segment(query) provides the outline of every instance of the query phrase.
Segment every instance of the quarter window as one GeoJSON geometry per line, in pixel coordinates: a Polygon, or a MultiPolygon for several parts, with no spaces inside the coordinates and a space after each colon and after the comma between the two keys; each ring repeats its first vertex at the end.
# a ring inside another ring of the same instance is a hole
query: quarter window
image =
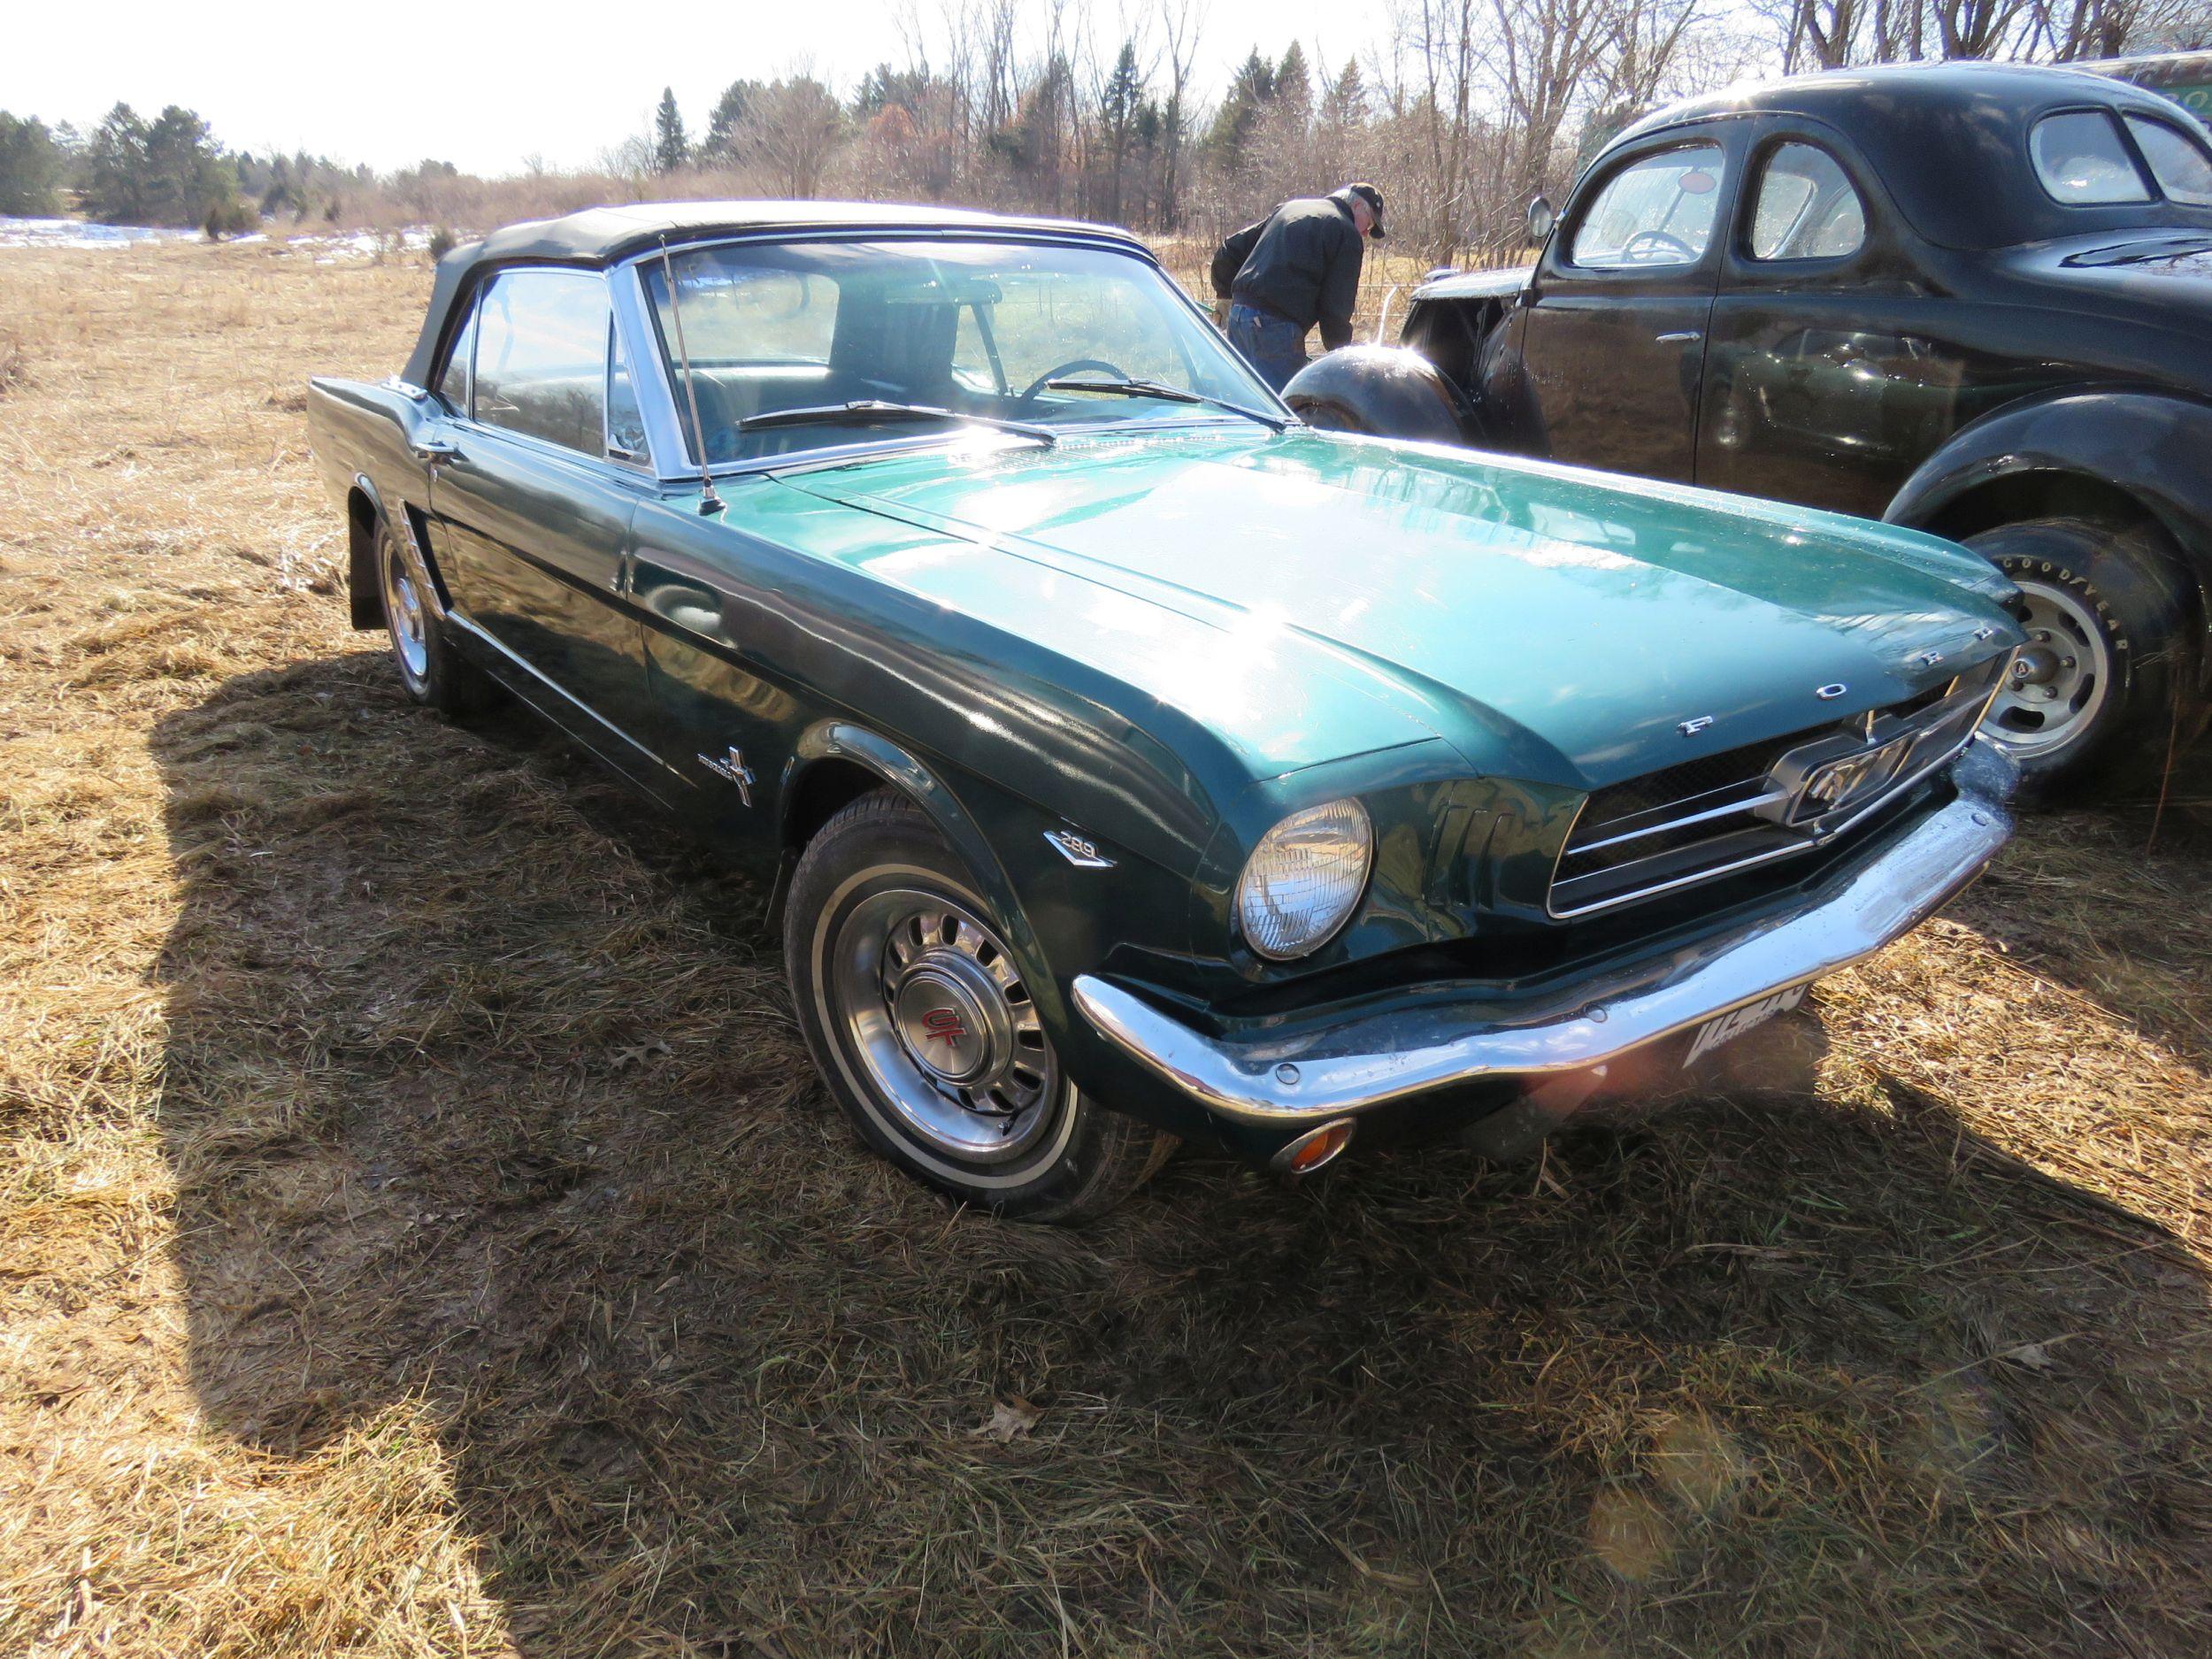
{"type": "Polygon", "coordinates": [[[602,279],[584,273],[511,272],[496,278],[478,308],[472,413],[478,421],[598,457],[604,449],[610,305],[602,279]]]}
{"type": "Polygon", "coordinates": [[[1595,269],[1647,268],[1693,265],[1701,260],[1709,246],[1721,197],[1725,158],[1717,145],[1694,145],[1645,157],[1613,177],[1603,188],[1574,231],[1569,263],[1595,269]]]}
{"type": "Polygon", "coordinates": [[[2148,202],[2152,197],[2128,153],[2115,121],[2102,111],[2077,111],[2048,115],[2038,122],[2031,133],[2030,151],[2039,181],[2057,202],[2073,205],[2102,205],[2148,202]]]}
{"type": "Polygon", "coordinates": [[[439,396],[454,412],[465,414],[469,407],[469,373],[473,346],[475,317],[472,310],[451,342],[445,368],[436,388],[439,396]]]}
{"type": "Polygon", "coordinates": [[[2165,196],[2175,203],[2189,205],[2212,205],[2212,159],[2201,145],[2177,128],[2158,120],[2131,115],[2125,118],[2128,127],[2165,196]]]}
{"type": "Polygon", "coordinates": [[[643,460],[647,454],[647,442],[634,380],[618,335],[610,326],[608,347],[608,405],[606,440],[609,455],[629,460],[643,460]]]}
{"type": "Polygon", "coordinates": [[[1750,257],[1761,261],[1843,257],[1857,251],[1865,239],[1865,215],[1860,197],[1839,163],[1824,150],[1803,142],[1786,142],[1773,151],[1762,173],[1753,214],[1749,242],[1750,257]]]}

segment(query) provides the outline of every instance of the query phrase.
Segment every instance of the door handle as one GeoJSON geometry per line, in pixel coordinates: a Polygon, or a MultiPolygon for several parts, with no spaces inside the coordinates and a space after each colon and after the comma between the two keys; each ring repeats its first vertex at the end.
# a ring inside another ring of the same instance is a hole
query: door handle
{"type": "Polygon", "coordinates": [[[409,442],[410,451],[415,457],[434,466],[442,463],[463,458],[458,445],[450,440],[440,438],[416,438],[409,442]]]}
{"type": "Polygon", "coordinates": [[[1701,330],[1684,330],[1660,334],[1656,338],[1656,343],[1670,344],[1678,344],[1695,342],[1702,338],[1701,330]]]}

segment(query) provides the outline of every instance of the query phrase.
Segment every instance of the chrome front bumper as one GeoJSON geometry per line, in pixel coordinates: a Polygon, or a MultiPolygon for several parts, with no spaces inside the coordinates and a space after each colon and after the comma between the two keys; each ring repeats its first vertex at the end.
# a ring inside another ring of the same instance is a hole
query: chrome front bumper
{"type": "Polygon", "coordinates": [[[1248,1125],[1279,1128],[1373,1110],[1428,1090],[1489,1079],[1543,1077],[1595,1066],[1863,958],[1927,918],[1978,875],[2011,833],[2006,803],[2017,776],[2010,763],[1978,741],[1955,765],[1959,795],[1862,864],[1837,874],[1798,909],[1685,949],[1673,958],[1573,987],[1570,1000],[1511,1023],[1497,1019],[1495,1003],[1453,1002],[1354,1017],[1317,1030],[1309,1024],[1226,1041],[1195,1031],[1120,987],[1092,976],[1078,977],[1071,989],[1078,1008],[1103,1036],[1217,1115],[1248,1125]]]}

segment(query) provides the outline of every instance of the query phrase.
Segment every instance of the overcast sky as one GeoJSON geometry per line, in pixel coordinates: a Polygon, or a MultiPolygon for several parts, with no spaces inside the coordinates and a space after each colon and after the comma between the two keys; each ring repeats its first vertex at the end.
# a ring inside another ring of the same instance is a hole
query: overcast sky
{"type": "MultiPolygon", "coordinates": [[[[739,0],[722,4],[577,4],[560,0],[464,0],[464,4],[274,4],[256,1],[26,0],[11,7],[0,62],[0,111],[90,127],[119,99],[150,115],[173,102],[196,109],[229,148],[256,151],[304,149],[386,171],[432,156],[487,175],[518,171],[534,153],[553,167],[580,165],[645,126],[664,85],[672,85],[695,136],[720,88],[737,78],[766,79],[806,60],[842,95],[875,62],[905,57],[891,0],[739,0]]],[[[1255,42],[1274,58],[1295,37],[1337,65],[1386,33],[1385,0],[1194,0],[1202,12],[1198,75],[1210,96],[1255,42]]],[[[1157,3],[1070,0],[1068,18],[1087,17],[1107,52],[1118,48],[1121,17],[1149,18],[1157,3]]],[[[925,19],[941,15],[945,0],[917,0],[925,19]]]]}

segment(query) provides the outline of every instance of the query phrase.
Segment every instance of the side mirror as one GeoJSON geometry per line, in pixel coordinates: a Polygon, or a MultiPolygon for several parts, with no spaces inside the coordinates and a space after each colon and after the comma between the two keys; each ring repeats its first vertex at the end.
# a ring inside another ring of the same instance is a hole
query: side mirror
{"type": "Polygon", "coordinates": [[[1532,246],[1541,247],[1548,238],[1556,223],[1556,211],[1547,197],[1540,194],[1532,198],[1526,211],[1526,226],[1529,242],[1532,246]]]}

